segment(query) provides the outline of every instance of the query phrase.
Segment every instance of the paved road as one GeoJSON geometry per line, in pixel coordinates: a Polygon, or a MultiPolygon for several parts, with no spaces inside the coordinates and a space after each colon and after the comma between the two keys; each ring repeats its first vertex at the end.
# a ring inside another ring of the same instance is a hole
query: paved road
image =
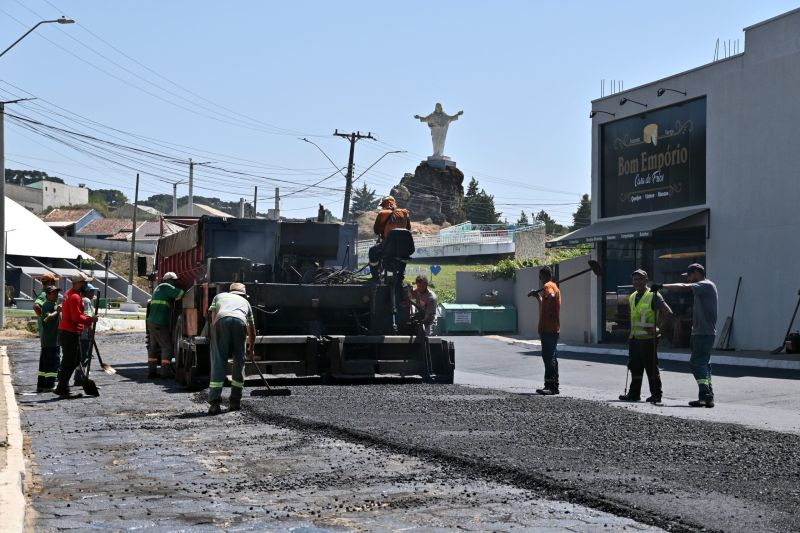
{"type": "MultiPolygon", "coordinates": [[[[328,394],[353,400],[348,417],[354,422],[386,409],[397,394],[425,402],[429,394],[446,390],[432,386],[296,387],[292,398],[245,399],[245,410],[216,417],[205,417],[204,393],[187,393],[165,383],[146,381],[141,335],[114,335],[99,339],[104,359],[118,369],[118,375],[95,374],[102,396],[60,401],[49,395],[34,394],[38,342],[11,342],[15,384],[29,445],[30,473],[27,492],[31,508],[30,529],[37,531],[85,530],[210,531],[223,530],[378,531],[418,528],[426,531],[465,530],[610,531],[659,529],[576,503],[565,503],[559,494],[528,484],[518,484],[467,465],[407,451],[336,431],[331,427],[309,427],[286,417],[276,422],[257,404],[323,402],[328,394]],[[361,395],[371,390],[369,401],[361,395]]],[[[449,387],[450,402],[458,400],[465,388],[449,387]]]]}
{"type": "MultiPolygon", "coordinates": [[[[697,389],[687,364],[678,362],[661,362],[665,406],[653,406],[644,402],[633,404],[617,401],[618,396],[623,393],[626,376],[626,357],[564,352],[559,355],[561,391],[564,396],[604,402],[610,405],[645,413],[672,416],[690,419],[741,424],[760,429],[800,434],[800,372],[787,370],[757,369],[743,370],[728,366],[717,365],[712,368],[716,402],[715,409],[692,409],[687,406],[688,400],[696,399],[697,389]]],[[[456,383],[473,386],[485,387],[517,393],[532,392],[543,385],[543,368],[540,351],[529,347],[513,345],[488,337],[453,337],[457,347],[456,383]]],[[[649,395],[646,381],[642,389],[643,398],[649,395]]]]}

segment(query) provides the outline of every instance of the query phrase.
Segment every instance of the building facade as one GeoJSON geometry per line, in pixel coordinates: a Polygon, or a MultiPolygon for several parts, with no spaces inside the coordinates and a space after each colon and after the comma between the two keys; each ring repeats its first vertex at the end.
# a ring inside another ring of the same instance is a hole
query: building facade
{"type": "MultiPolygon", "coordinates": [[[[627,338],[630,320],[626,308],[632,270],[643,267],[657,283],[678,282],[689,263],[701,262],[720,291],[718,334],[732,309],[740,276],[741,282],[731,342],[737,349],[768,350],[781,344],[800,290],[800,179],[800,151],[793,145],[800,117],[800,9],[745,28],[745,52],[592,102],[592,225],[548,243],[548,247],[594,241],[594,254],[604,267],[605,275],[594,281],[595,302],[592,307],[592,341],[613,342],[627,338]]],[[[668,340],[677,347],[687,344],[691,321],[691,295],[664,292],[677,317],[668,340]]]]}
{"type": "Polygon", "coordinates": [[[89,192],[83,185],[77,187],[50,181],[39,181],[26,186],[10,184],[6,184],[5,194],[9,197],[33,212],[38,214],[50,208],[88,204],[89,192]]]}

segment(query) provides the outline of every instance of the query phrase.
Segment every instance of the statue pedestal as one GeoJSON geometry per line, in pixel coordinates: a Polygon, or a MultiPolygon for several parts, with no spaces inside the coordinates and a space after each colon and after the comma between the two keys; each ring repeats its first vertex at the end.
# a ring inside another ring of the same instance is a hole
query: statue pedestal
{"type": "Polygon", "coordinates": [[[425,164],[430,167],[438,169],[444,169],[448,167],[456,167],[456,162],[451,160],[449,157],[445,156],[438,157],[430,156],[421,164],[425,164]]]}

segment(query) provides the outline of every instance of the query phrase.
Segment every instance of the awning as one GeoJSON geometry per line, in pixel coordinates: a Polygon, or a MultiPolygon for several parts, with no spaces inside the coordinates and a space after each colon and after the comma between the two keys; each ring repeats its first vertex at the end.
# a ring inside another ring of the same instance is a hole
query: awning
{"type": "Polygon", "coordinates": [[[678,211],[662,213],[651,213],[630,217],[607,219],[602,219],[589,226],[581,228],[561,237],[546,242],[546,247],[570,246],[590,242],[601,242],[652,237],[653,233],[657,231],[695,227],[708,227],[709,209],[704,207],[678,211]]]}
{"type": "Polygon", "coordinates": [[[27,257],[60,258],[70,259],[81,255],[85,258],[92,259],[90,255],[73,246],[56,233],[44,222],[35,215],[8,197],[4,197],[3,212],[7,234],[7,255],[15,255],[27,257]]]}

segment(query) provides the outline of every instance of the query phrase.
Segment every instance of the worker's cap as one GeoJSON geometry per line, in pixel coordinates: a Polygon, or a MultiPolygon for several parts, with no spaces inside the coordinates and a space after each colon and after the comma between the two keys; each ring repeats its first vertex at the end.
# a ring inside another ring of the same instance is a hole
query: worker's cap
{"type": "Polygon", "coordinates": [[[229,292],[233,294],[236,294],[247,297],[245,285],[237,282],[238,283],[232,283],[229,288],[229,292]]]}
{"type": "Polygon", "coordinates": [[[390,195],[391,196],[386,196],[381,199],[380,204],[383,208],[384,207],[392,205],[396,205],[396,201],[394,197],[390,195]]]}
{"type": "Polygon", "coordinates": [[[632,277],[637,275],[646,278],[648,278],[648,275],[646,271],[642,269],[637,269],[632,273],[632,277]]]}
{"type": "Polygon", "coordinates": [[[50,282],[55,282],[59,280],[60,278],[56,275],[50,272],[48,272],[41,276],[40,280],[43,282],[47,281],[50,282]]]}
{"type": "Polygon", "coordinates": [[[544,265],[546,266],[541,267],[539,271],[539,275],[540,277],[544,276],[547,277],[552,278],[553,274],[552,270],[550,266],[544,265]]]}
{"type": "Polygon", "coordinates": [[[98,291],[98,293],[100,289],[90,283],[88,283],[83,287],[83,292],[93,292],[98,291]]]}
{"type": "Polygon", "coordinates": [[[45,293],[49,294],[61,291],[61,288],[57,287],[59,286],[52,285],[54,286],[49,286],[44,288],[45,293]]]}
{"type": "Polygon", "coordinates": [[[162,276],[162,280],[166,281],[173,280],[177,280],[178,278],[177,274],[174,274],[176,273],[170,271],[170,272],[165,273],[163,277],[162,276]]]}
{"type": "Polygon", "coordinates": [[[696,272],[701,274],[705,277],[705,270],[704,266],[698,263],[693,263],[688,266],[686,272],[681,275],[685,276],[692,272],[696,272]]]}
{"type": "Polygon", "coordinates": [[[87,283],[93,280],[94,278],[89,276],[82,272],[79,272],[79,273],[71,276],[70,279],[72,283],[83,282],[87,283]]]}

